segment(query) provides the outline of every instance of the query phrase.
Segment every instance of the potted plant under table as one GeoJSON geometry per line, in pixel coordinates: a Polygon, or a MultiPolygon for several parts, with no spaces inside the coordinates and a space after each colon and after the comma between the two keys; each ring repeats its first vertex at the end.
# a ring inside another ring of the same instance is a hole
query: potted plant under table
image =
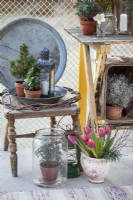
{"type": "Polygon", "coordinates": [[[128,107],[129,103],[131,100],[133,96],[133,84],[130,84],[128,80],[125,76],[126,75],[119,74],[121,75],[112,74],[114,75],[109,75],[107,79],[107,83],[106,98],[106,105],[107,103],[106,110],[106,118],[114,120],[119,119],[121,118],[123,109],[128,107]]]}

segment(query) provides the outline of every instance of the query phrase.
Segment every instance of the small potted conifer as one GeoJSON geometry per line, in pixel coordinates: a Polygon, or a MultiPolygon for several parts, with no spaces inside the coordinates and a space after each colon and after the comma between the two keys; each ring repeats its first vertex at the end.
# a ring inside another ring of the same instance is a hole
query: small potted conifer
{"type": "Polygon", "coordinates": [[[25,97],[28,98],[40,98],[41,94],[41,90],[40,77],[40,68],[35,64],[28,72],[24,81],[24,89],[25,97]]]}
{"type": "Polygon", "coordinates": [[[16,88],[17,97],[18,96],[23,97],[25,96],[24,91],[24,80],[30,68],[31,70],[32,66],[34,66],[36,62],[35,58],[31,55],[29,53],[28,47],[24,42],[21,46],[20,44],[19,54],[19,58],[15,59],[17,60],[12,60],[8,63],[10,63],[10,68],[12,75],[18,79],[15,84],[16,88]]]}
{"type": "Polygon", "coordinates": [[[42,144],[35,152],[36,156],[39,158],[41,174],[42,174],[43,180],[50,183],[50,182],[54,182],[57,179],[59,168],[61,161],[61,155],[59,143],[58,141],[54,141],[52,138],[50,143],[49,141],[48,144],[45,140],[42,144]]]}

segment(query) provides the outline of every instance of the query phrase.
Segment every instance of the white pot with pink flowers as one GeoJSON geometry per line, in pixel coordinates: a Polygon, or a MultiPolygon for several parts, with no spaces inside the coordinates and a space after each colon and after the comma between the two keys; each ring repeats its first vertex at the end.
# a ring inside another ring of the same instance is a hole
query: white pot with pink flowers
{"type": "Polygon", "coordinates": [[[109,166],[110,161],[117,161],[120,159],[121,155],[120,151],[123,146],[126,145],[123,143],[122,145],[122,141],[117,134],[118,133],[112,131],[110,126],[104,123],[103,125],[98,125],[96,122],[90,127],[86,125],[84,128],[84,134],[77,130],[75,132],[74,130],[75,136],[70,136],[68,137],[70,141],[74,144],[78,145],[81,150],[81,164],[84,171],[88,176],[88,180],[93,183],[100,183],[104,182],[104,178],[105,178],[108,172],[109,166]]]}

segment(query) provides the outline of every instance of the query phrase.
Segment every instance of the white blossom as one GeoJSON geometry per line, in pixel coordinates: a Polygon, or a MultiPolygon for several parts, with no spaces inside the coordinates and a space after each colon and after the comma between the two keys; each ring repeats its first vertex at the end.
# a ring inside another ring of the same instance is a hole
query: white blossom
{"type": "Polygon", "coordinates": [[[102,14],[98,14],[92,18],[96,21],[97,21],[97,22],[100,26],[102,22],[105,22],[105,17],[104,13],[100,13],[102,14]]]}

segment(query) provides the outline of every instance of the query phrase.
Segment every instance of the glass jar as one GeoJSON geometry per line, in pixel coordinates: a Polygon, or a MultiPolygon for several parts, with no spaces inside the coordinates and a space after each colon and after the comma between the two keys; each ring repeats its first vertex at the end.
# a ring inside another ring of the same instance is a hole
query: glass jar
{"type": "Polygon", "coordinates": [[[132,24],[132,14],[131,12],[127,10],[125,3],[125,0],[113,0],[114,2],[114,8],[113,10],[115,18],[115,29],[116,33],[121,34],[131,34],[132,32],[132,27],[133,29],[132,24]]]}
{"type": "Polygon", "coordinates": [[[113,14],[105,14],[105,22],[101,22],[101,24],[98,24],[97,22],[96,31],[96,35],[100,37],[113,34],[114,32],[114,18],[113,14]]]}
{"type": "Polygon", "coordinates": [[[33,182],[37,185],[43,187],[58,187],[66,183],[67,179],[67,155],[68,145],[67,140],[65,136],[65,131],[61,129],[51,128],[44,128],[46,129],[41,129],[36,131],[36,137],[34,138],[33,145],[33,182]]]}

